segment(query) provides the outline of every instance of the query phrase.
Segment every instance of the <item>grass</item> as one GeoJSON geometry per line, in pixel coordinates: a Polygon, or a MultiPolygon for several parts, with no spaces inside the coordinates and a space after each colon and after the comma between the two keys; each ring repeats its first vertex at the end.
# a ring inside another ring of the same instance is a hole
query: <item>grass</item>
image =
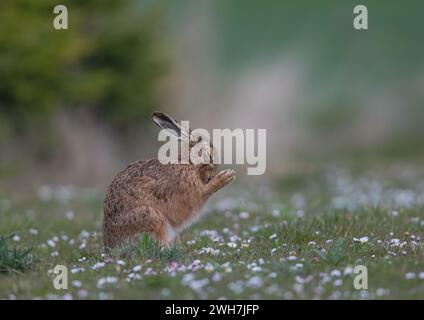
{"type": "Polygon", "coordinates": [[[314,175],[310,179],[295,182],[290,188],[275,187],[256,190],[239,189],[235,186],[215,196],[207,206],[205,216],[196,224],[182,234],[180,242],[168,248],[162,248],[146,235],[141,235],[139,243],[125,246],[107,253],[101,248],[101,193],[74,188],[69,197],[63,197],[64,192],[56,192],[59,188],[51,188],[51,197],[30,196],[16,200],[7,198],[9,204],[0,208],[0,234],[16,234],[20,238],[2,237],[0,243],[1,265],[6,265],[7,272],[0,273],[0,299],[173,299],[216,299],[220,298],[235,299],[424,299],[424,253],[423,244],[424,218],[420,195],[422,185],[413,181],[403,182],[403,189],[392,189],[399,185],[390,185],[385,177],[380,189],[376,187],[369,189],[363,177],[339,177],[343,183],[323,175],[314,175]],[[68,267],[69,290],[54,290],[52,270],[57,263],[68,267]],[[358,265],[365,265],[368,269],[368,290],[356,290],[353,285],[354,275],[351,270],[358,265]],[[414,194],[412,202],[405,202],[403,198],[390,202],[394,190],[405,195],[414,194]],[[378,193],[382,205],[372,205],[375,196],[364,191],[378,193]],[[12,249],[18,247],[33,247],[31,253],[26,249],[12,249]]]}
{"type": "Polygon", "coordinates": [[[0,273],[8,273],[24,271],[28,270],[34,265],[36,260],[32,252],[32,248],[9,248],[8,241],[12,239],[14,236],[13,234],[6,236],[0,235],[0,273]]]}
{"type": "Polygon", "coordinates": [[[153,239],[147,234],[141,234],[138,243],[134,244],[132,243],[127,243],[116,248],[112,249],[108,252],[110,256],[116,259],[130,259],[136,256],[137,259],[146,260],[151,259],[161,261],[183,261],[185,257],[185,253],[183,249],[177,244],[173,244],[165,247],[161,246],[159,242],[153,239]]]}

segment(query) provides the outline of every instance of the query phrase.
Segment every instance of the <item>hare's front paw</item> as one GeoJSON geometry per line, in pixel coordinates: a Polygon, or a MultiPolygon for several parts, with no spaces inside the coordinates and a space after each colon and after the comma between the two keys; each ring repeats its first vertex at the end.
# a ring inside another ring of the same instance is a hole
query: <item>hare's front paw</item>
{"type": "Polygon", "coordinates": [[[231,169],[225,169],[227,170],[220,171],[215,177],[215,178],[219,183],[221,186],[222,187],[230,183],[235,180],[235,171],[231,169]]]}
{"type": "Polygon", "coordinates": [[[211,179],[211,180],[206,186],[205,195],[204,193],[206,199],[208,197],[230,183],[235,179],[235,171],[231,169],[227,169],[220,172],[215,176],[211,179]]]}

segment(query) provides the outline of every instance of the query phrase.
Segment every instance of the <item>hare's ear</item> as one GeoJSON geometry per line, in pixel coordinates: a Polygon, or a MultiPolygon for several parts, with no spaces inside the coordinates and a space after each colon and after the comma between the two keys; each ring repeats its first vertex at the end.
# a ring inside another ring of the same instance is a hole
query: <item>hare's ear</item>
{"type": "Polygon", "coordinates": [[[178,137],[181,137],[181,127],[176,120],[165,114],[160,112],[154,112],[152,116],[152,119],[154,123],[160,127],[160,128],[165,129],[171,132],[178,137]]]}
{"type": "Polygon", "coordinates": [[[159,112],[154,112],[152,118],[154,123],[158,125],[160,128],[165,129],[172,133],[181,139],[188,142],[190,141],[191,134],[191,130],[180,125],[176,120],[169,116],[163,113],[159,112]]]}

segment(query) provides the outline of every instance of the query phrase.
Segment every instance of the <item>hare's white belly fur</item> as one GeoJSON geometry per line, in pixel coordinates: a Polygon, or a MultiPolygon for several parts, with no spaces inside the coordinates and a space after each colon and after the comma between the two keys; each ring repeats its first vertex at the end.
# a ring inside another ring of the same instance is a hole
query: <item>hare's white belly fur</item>
{"type": "Polygon", "coordinates": [[[191,225],[198,220],[201,215],[200,211],[199,213],[194,214],[186,221],[181,225],[177,227],[173,227],[168,221],[167,230],[167,241],[169,242],[173,242],[180,233],[191,225]]]}
{"type": "Polygon", "coordinates": [[[174,227],[169,223],[168,222],[167,228],[166,239],[167,237],[167,242],[173,242],[178,235],[178,233],[174,227]]]}

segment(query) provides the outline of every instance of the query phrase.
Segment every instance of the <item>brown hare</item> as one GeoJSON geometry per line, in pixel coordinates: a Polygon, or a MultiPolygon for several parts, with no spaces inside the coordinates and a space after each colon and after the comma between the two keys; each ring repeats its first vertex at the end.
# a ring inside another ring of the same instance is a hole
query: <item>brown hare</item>
{"type": "MultiPolygon", "coordinates": [[[[168,245],[174,241],[182,230],[190,225],[199,214],[200,210],[210,196],[231,182],[235,179],[235,171],[229,169],[217,172],[217,165],[207,163],[193,164],[190,160],[189,164],[162,164],[157,158],[147,160],[141,160],[129,165],[115,177],[107,191],[104,206],[103,236],[105,247],[114,247],[127,240],[136,240],[140,234],[144,232],[149,234],[163,245],[168,245]]],[[[187,129],[180,125],[177,121],[162,113],[157,112],[153,113],[153,121],[160,127],[177,136],[181,140],[186,139],[191,147],[195,139],[187,129]]],[[[215,151],[210,143],[205,141],[210,149],[209,154],[213,154],[215,151]]]]}

